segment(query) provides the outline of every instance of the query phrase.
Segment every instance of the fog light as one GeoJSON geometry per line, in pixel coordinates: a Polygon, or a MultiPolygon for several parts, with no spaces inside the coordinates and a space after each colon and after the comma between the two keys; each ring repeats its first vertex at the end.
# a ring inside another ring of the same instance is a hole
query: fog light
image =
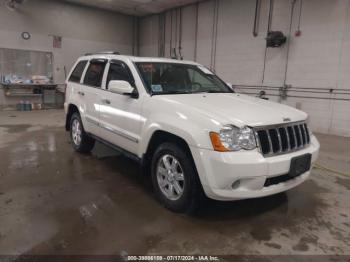
{"type": "Polygon", "coordinates": [[[240,180],[238,180],[233,183],[232,184],[232,189],[237,189],[240,185],[240,180]]]}

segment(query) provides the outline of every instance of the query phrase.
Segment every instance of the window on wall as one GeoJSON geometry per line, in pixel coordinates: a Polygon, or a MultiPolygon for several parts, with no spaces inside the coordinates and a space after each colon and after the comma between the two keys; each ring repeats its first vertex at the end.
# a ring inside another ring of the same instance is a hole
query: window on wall
{"type": "Polygon", "coordinates": [[[0,77],[1,82],[6,83],[23,83],[28,84],[40,82],[51,83],[53,82],[53,56],[51,52],[34,51],[4,48],[0,48],[0,77]]]}
{"type": "Polygon", "coordinates": [[[69,79],[69,81],[79,83],[84,70],[86,65],[88,61],[80,61],[76,66],[71,75],[69,79]]]}
{"type": "Polygon", "coordinates": [[[112,61],[110,65],[109,71],[108,73],[106,85],[106,89],[108,89],[108,85],[111,80],[120,80],[129,82],[131,86],[134,86],[134,80],[132,75],[128,67],[125,63],[117,61],[112,61]]]}
{"type": "Polygon", "coordinates": [[[91,60],[88,68],[86,72],[84,80],[84,84],[87,85],[100,88],[101,87],[103,75],[106,64],[107,61],[103,59],[97,59],[95,60],[91,60]]]}

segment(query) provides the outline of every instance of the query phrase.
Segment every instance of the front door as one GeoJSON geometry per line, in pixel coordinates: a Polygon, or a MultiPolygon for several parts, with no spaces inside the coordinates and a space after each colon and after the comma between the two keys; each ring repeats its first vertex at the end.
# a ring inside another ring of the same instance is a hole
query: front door
{"type": "Polygon", "coordinates": [[[129,68],[123,61],[111,60],[107,68],[106,87],[101,96],[100,113],[100,117],[101,137],[105,140],[132,153],[137,154],[138,145],[140,138],[140,133],[143,121],[144,121],[141,115],[141,99],[139,98],[113,93],[108,90],[108,85],[111,80],[123,80],[128,82],[135,88],[135,81],[129,68]]]}

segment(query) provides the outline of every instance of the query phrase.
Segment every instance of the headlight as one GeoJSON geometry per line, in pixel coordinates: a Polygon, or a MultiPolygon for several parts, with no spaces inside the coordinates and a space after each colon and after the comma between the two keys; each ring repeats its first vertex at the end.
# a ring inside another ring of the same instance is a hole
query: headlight
{"type": "Polygon", "coordinates": [[[253,130],[248,127],[239,128],[231,125],[227,125],[222,128],[219,133],[213,132],[210,133],[210,137],[214,148],[214,150],[222,152],[227,151],[237,151],[242,149],[249,150],[256,148],[256,142],[253,130]]]}

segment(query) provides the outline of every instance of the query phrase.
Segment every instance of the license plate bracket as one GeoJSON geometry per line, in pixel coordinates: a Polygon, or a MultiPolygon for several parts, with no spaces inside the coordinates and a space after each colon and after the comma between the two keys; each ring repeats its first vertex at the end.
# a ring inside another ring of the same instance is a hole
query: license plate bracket
{"type": "Polygon", "coordinates": [[[311,161],[312,155],[310,154],[303,154],[305,155],[298,156],[291,159],[289,174],[290,177],[296,177],[310,170],[311,166],[311,161]]]}

